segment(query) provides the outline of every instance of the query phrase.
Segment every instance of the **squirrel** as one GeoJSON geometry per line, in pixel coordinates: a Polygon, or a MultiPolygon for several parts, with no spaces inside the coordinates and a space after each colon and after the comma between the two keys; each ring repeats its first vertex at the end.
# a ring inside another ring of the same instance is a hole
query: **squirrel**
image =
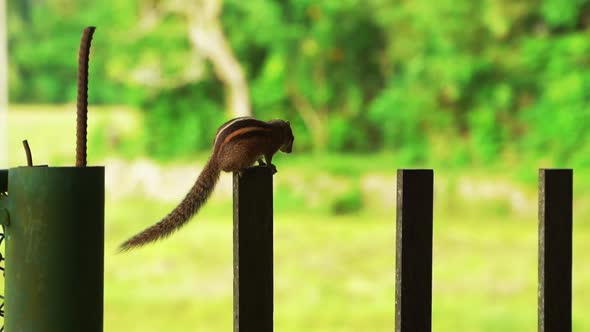
{"type": "Polygon", "coordinates": [[[236,172],[240,175],[243,170],[258,161],[259,165],[271,167],[273,174],[277,172],[276,167],[271,163],[274,154],[278,151],[291,154],[294,138],[289,121],[277,119],[266,122],[250,117],[240,117],[228,121],[220,126],[214,138],[212,154],[192,187],[183,200],[167,215],[162,220],[127,240],[120,247],[120,251],[126,251],[166,237],[187,223],[199,210],[205,203],[214,189],[221,172],[236,172]]]}

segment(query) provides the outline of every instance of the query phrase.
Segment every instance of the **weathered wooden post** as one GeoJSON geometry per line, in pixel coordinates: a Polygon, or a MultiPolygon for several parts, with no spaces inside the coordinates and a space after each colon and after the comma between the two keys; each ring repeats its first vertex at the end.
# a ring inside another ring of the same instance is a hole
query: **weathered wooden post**
{"type": "Polygon", "coordinates": [[[572,247],[573,225],[573,169],[540,169],[539,174],[539,251],[538,276],[539,280],[538,299],[538,332],[563,332],[572,331],[572,247]]]}
{"type": "Polygon", "coordinates": [[[268,167],[254,167],[245,170],[241,176],[234,172],[233,194],[234,204],[234,227],[233,232],[234,244],[234,332],[273,332],[273,201],[272,170],[268,167]]]}
{"type": "Polygon", "coordinates": [[[431,331],[432,294],[432,253],[433,231],[433,169],[399,169],[397,175],[397,211],[396,234],[396,267],[395,332],[426,332],[431,331]]]}

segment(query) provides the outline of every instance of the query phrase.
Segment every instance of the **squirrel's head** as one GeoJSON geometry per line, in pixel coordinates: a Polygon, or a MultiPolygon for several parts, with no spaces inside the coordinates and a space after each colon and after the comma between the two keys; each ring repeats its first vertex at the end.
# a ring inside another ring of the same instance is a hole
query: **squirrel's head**
{"type": "Polygon", "coordinates": [[[282,144],[280,147],[280,151],[286,153],[291,153],[294,140],[294,136],[289,121],[279,120],[275,120],[276,122],[280,124],[282,140],[282,144]]]}

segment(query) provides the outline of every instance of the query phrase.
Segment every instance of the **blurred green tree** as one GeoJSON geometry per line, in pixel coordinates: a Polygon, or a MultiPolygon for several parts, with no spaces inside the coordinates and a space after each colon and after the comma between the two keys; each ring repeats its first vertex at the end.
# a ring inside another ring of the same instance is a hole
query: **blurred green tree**
{"type": "Polygon", "coordinates": [[[18,102],[64,102],[74,100],[75,57],[80,29],[87,24],[99,25],[91,66],[92,103],[126,103],[141,107],[148,117],[149,152],[168,157],[211,145],[206,135],[227,113],[234,115],[253,113],[260,118],[282,117],[291,120],[298,136],[297,149],[321,151],[358,151],[393,150],[409,162],[427,161],[432,155],[452,163],[456,161],[488,164],[508,154],[534,159],[549,153],[556,163],[589,163],[590,159],[578,153],[588,149],[588,81],[590,66],[589,42],[586,37],[590,29],[590,0],[529,0],[521,1],[499,0],[473,1],[329,0],[202,0],[194,2],[164,0],[88,1],[39,0],[35,2],[8,0],[11,101],[18,102]],[[171,145],[188,143],[188,147],[180,149],[171,145]]]}

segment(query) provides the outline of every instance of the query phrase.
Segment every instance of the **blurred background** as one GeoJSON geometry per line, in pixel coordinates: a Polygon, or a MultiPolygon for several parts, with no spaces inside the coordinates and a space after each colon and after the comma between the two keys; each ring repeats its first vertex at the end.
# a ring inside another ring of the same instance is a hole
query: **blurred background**
{"type": "Polygon", "coordinates": [[[590,257],[590,177],[584,170],[590,163],[590,0],[439,0],[280,0],[113,0],[91,1],[57,0],[0,0],[0,167],[13,167],[27,163],[20,141],[29,139],[35,164],[74,165],[77,52],[82,28],[97,25],[90,58],[89,164],[106,165],[105,331],[228,331],[232,325],[232,248],[231,175],[223,175],[211,201],[189,225],[167,240],[130,253],[116,254],[117,244],[166,215],[186,193],[208,157],[216,129],[227,119],[248,113],[262,119],[283,118],[292,122],[296,138],[293,154],[276,156],[275,197],[275,320],[276,331],[391,331],[394,325],[395,215],[396,168],[426,167],[435,169],[435,214],[433,284],[433,331],[535,331],[537,324],[537,176],[539,167],[574,167],[574,331],[590,330],[590,257]]]}

